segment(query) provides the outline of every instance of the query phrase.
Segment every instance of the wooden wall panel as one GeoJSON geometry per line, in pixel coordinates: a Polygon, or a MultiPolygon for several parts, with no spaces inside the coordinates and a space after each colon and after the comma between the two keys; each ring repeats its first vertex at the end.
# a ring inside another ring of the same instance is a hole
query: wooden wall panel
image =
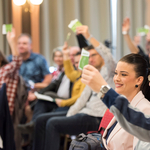
{"type": "Polygon", "coordinates": [[[34,5],[30,3],[30,8],[29,10],[30,14],[29,18],[23,18],[24,15],[22,15],[23,9],[22,11],[23,7],[22,6],[18,6],[13,3],[13,0],[12,1],[12,21],[14,28],[15,26],[16,32],[16,38],[18,38],[18,37],[23,31],[23,25],[25,25],[24,22],[26,22],[26,24],[30,24],[30,28],[29,32],[25,31],[28,33],[32,32],[31,33],[32,41],[33,52],[39,53],[40,51],[40,40],[39,36],[40,38],[39,20],[40,16],[39,12],[40,10],[40,6],[38,5],[34,5]]]}
{"type": "Polygon", "coordinates": [[[22,32],[22,7],[20,6],[15,5],[13,2],[13,0],[12,1],[12,21],[13,25],[16,30],[16,41],[18,37],[22,32]]]}
{"type": "Polygon", "coordinates": [[[40,7],[41,6],[37,5],[30,4],[31,18],[31,32],[33,47],[33,51],[37,53],[41,52],[40,51],[40,32],[39,25],[40,17],[39,10],[40,12],[40,7]]]}

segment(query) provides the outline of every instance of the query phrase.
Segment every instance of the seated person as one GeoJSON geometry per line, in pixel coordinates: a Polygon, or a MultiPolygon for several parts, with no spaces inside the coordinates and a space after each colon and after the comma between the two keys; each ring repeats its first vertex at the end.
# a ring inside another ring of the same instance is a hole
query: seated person
{"type": "MultiPolygon", "coordinates": [[[[64,59],[64,65],[65,75],[62,77],[68,79],[68,78],[71,79],[67,81],[66,83],[63,78],[57,90],[57,94],[51,92],[52,90],[52,84],[55,82],[53,81],[47,88],[43,89],[41,93],[48,95],[49,95],[54,98],[56,103],[42,100],[38,100],[37,105],[36,103],[33,115],[32,122],[29,123],[25,125],[20,125],[19,128],[24,130],[29,128],[33,125],[36,119],[39,114],[54,111],[52,110],[56,109],[55,111],[67,111],[71,105],[75,103],[75,102],[81,94],[85,86],[81,81],[81,71],[79,71],[78,66],[80,58],[81,53],[79,51],[76,55],[74,60],[75,62],[75,68],[76,66],[77,70],[75,70],[71,62],[69,55],[70,52],[67,46],[66,44],[63,49],[64,59]],[[70,82],[70,80],[73,84],[71,92],[71,98],[68,99],[65,97],[69,90],[69,83],[67,86],[68,81],[70,82]]],[[[56,86],[53,87],[56,88],[56,86]]],[[[24,132],[26,131],[22,131],[24,132]]],[[[36,95],[35,96],[36,98],[36,95]]]]}
{"type": "MultiPolygon", "coordinates": [[[[60,134],[65,134],[76,135],[82,132],[86,133],[87,131],[98,130],[99,125],[102,118],[106,110],[106,108],[102,102],[97,98],[97,94],[93,91],[87,86],[86,86],[81,95],[77,100],[75,104],[71,106],[66,116],[63,115],[58,112],[52,113],[54,112],[39,115],[36,120],[35,127],[33,147],[34,150],[38,149],[39,150],[48,150],[46,149],[53,150],[59,150],[60,136],[60,134]]],[[[100,43],[93,38],[93,43],[96,42],[98,43],[98,46],[95,50],[91,45],[89,50],[90,54],[89,63],[93,65],[96,69],[102,73],[102,75],[107,81],[111,86],[114,86],[113,79],[113,73],[114,71],[112,65],[115,65],[115,63],[110,52],[110,50],[100,43]],[[98,54],[101,53],[101,55],[98,54]]],[[[87,29],[87,26],[82,26],[82,28],[87,29]]]]}
{"type": "Polygon", "coordinates": [[[7,40],[10,46],[12,54],[12,62],[9,63],[6,59],[4,55],[0,51],[0,88],[4,82],[5,84],[6,82],[6,87],[8,103],[11,116],[12,114],[13,116],[14,108],[14,101],[16,96],[17,90],[17,85],[19,80],[19,76],[18,71],[19,70],[22,63],[22,58],[23,57],[19,56],[16,46],[15,39],[15,33],[14,28],[11,33],[10,31],[7,35],[7,40]]]}
{"type": "MultiPolygon", "coordinates": [[[[23,60],[22,64],[20,68],[19,73],[24,79],[28,84],[29,79],[35,83],[34,86],[35,89],[40,89],[45,87],[48,86],[51,81],[52,77],[52,76],[49,71],[49,68],[47,62],[43,56],[39,54],[33,53],[32,50],[32,41],[30,35],[24,33],[19,36],[17,44],[17,48],[20,56],[22,56],[23,60]]],[[[11,54],[8,58],[8,59],[11,63],[12,60],[12,58],[11,54]]]]}
{"type": "MultiPolygon", "coordinates": [[[[32,52],[32,41],[30,35],[24,33],[20,35],[17,42],[17,49],[19,53],[19,54],[23,59],[22,65],[21,66],[19,70],[19,75],[21,75],[26,82],[28,86],[28,90],[31,90],[31,88],[35,90],[36,89],[41,89],[49,85],[50,81],[51,83],[52,76],[49,71],[49,68],[47,62],[43,56],[32,52]],[[32,86],[29,85],[32,83],[32,86]]],[[[31,120],[32,112],[30,104],[32,103],[27,100],[25,108],[25,114],[27,118],[27,121],[31,120]]],[[[8,58],[9,62],[13,61],[12,60],[12,56],[11,54],[8,58]]],[[[29,98],[31,97],[30,95],[31,91],[28,94],[29,98]]]]}
{"type": "Polygon", "coordinates": [[[59,46],[61,47],[58,47],[53,50],[53,54],[52,58],[54,62],[57,66],[56,65],[57,69],[57,70],[52,73],[52,80],[58,79],[60,74],[64,71],[63,62],[63,55],[62,51],[63,47],[59,46]]]}
{"type": "MultiPolygon", "coordinates": [[[[149,91],[150,89],[148,81],[148,66],[147,62],[141,55],[137,54],[129,54],[120,59],[118,63],[116,68],[114,77],[115,89],[116,92],[125,96],[133,107],[136,107],[143,112],[148,115],[150,115],[150,104],[148,100],[146,99],[150,99],[149,91]]],[[[126,132],[120,125],[117,121],[115,117],[114,117],[109,124],[104,132],[103,136],[103,140],[104,144],[107,149],[119,149],[124,150],[129,149],[134,149],[135,142],[137,141],[134,136],[126,132]],[[121,138],[119,142],[117,141],[121,138]]],[[[82,82],[86,84],[92,88],[95,92],[99,92],[99,97],[108,100],[107,97],[109,96],[113,98],[113,95],[110,89],[110,93],[109,91],[106,98],[105,94],[110,88],[105,80],[102,80],[102,76],[99,73],[94,67],[88,65],[84,67],[82,78],[82,82]]],[[[111,101],[108,103],[111,104],[111,101]]],[[[120,109],[124,110],[123,108],[120,109]]],[[[134,114],[129,114],[132,115],[134,114]]]]}

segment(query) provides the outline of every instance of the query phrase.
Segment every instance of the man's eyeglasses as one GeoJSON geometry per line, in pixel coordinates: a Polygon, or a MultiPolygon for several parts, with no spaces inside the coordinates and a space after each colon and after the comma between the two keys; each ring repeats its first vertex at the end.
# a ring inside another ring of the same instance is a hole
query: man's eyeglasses
{"type": "Polygon", "coordinates": [[[99,54],[97,53],[90,55],[89,58],[93,58],[97,55],[99,54]]]}

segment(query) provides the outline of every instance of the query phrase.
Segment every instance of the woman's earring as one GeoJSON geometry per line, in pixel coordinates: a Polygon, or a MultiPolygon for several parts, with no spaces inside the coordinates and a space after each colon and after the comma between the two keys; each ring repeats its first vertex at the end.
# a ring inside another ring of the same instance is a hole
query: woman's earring
{"type": "Polygon", "coordinates": [[[135,85],[136,89],[138,86],[139,85],[135,85]]]}

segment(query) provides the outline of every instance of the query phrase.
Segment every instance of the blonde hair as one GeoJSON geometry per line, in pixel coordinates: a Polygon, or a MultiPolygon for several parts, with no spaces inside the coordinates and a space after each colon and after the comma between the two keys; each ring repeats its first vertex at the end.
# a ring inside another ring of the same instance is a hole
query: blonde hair
{"type": "Polygon", "coordinates": [[[54,47],[53,52],[52,58],[54,61],[55,52],[61,52],[63,56],[62,50],[63,48],[63,46],[60,46],[55,48],[54,47]]]}

